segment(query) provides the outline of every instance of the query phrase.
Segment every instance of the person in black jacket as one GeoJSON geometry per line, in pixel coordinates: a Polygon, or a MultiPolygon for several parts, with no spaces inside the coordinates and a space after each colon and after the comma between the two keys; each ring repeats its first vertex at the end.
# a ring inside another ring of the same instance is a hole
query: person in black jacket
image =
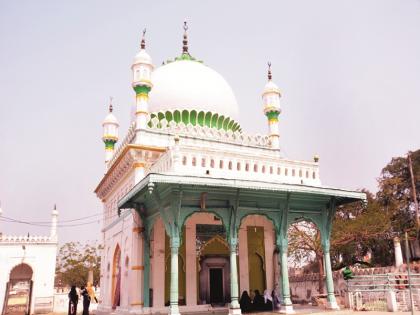
{"type": "Polygon", "coordinates": [[[264,297],[260,294],[259,290],[255,290],[255,296],[253,300],[253,311],[263,311],[265,307],[264,297]]]}
{"type": "Polygon", "coordinates": [[[83,298],[83,315],[89,315],[90,297],[88,292],[86,288],[84,287],[82,287],[81,290],[81,294],[83,298]]]}
{"type": "Polygon", "coordinates": [[[75,286],[71,286],[71,289],[68,295],[69,299],[68,315],[76,315],[77,313],[77,309],[78,301],[79,297],[75,286]]]}
{"type": "Polygon", "coordinates": [[[241,311],[242,313],[246,313],[251,311],[251,299],[247,291],[243,291],[242,296],[241,294],[240,302],[239,300],[241,311]]]}

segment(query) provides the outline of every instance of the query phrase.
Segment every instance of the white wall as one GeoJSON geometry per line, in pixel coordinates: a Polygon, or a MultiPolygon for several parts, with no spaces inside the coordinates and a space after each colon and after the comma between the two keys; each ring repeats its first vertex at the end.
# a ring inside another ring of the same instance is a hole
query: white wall
{"type": "Polygon", "coordinates": [[[45,241],[35,242],[24,242],[20,241],[13,243],[0,240],[0,310],[3,309],[4,298],[5,298],[6,285],[9,280],[11,270],[17,265],[23,263],[27,264],[32,268],[33,272],[32,278],[33,282],[31,313],[36,312],[36,302],[46,302],[50,301],[52,307],[54,292],[54,283],[57,248],[57,243],[45,241]],[[25,246],[25,251],[22,247],[25,246]]]}

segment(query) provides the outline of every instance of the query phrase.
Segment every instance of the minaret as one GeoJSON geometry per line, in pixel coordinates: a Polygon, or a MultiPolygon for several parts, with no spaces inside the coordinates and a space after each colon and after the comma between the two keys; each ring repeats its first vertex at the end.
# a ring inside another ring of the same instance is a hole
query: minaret
{"type": "Polygon", "coordinates": [[[143,30],[143,36],[141,42],[141,48],[139,52],[135,57],[132,67],[133,75],[133,80],[132,84],[133,88],[136,93],[136,110],[135,114],[136,118],[136,129],[145,129],[147,126],[148,114],[149,116],[148,107],[148,95],[152,87],[151,76],[154,67],[152,63],[152,60],[145,50],[145,36],[146,30],[143,30]]]}
{"type": "Polygon", "coordinates": [[[51,225],[50,238],[53,239],[57,239],[57,226],[58,216],[58,212],[56,208],[56,204],[54,204],[54,207],[51,214],[51,225]]]}
{"type": "Polygon", "coordinates": [[[263,111],[268,120],[269,133],[269,137],[271,141],[271,145],[273,149],[279,149],[279,122],[278,117],[281,113],[280,104],[280,99],[281,95],[278,86],[272,81],[271,64],[269,61],[268,66],[268,81],[264,88],[262,95],[264,108],[263,111]]]}
{"type": "Polygon", "coordinates": [[[114,151],[115,144],[118,140],[118,129],[119,125],[117,120],[113,113],[112,99],[111,97],[109,108],[109,112],[105,119],[103,123],[103,135],[102,139],[105,145],[105,163],[108,163],[111,159],[113,155],[114,151]]]}

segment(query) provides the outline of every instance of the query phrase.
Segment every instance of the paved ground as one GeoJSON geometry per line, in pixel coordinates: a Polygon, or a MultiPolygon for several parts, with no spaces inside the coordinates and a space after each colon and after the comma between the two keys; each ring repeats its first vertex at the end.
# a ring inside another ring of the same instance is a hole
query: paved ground
{"type": "MultiPolygon", "coordinates": [[[[399,315],[410,315],[412,312],[398,312],[390,313],[392,312],[372,311],[361,311],[343,310],[335,311],[327,310],[315,307],[299,306],[294,306],[295,312],[296,315],[304,314],[319,315],[380,315],[386,314],[399,315]]],[[[228,313],[224,310],[215,310],[212,312],[204,312],[207,314],[221,315],[225,315],[228,313]]],[[[257,313],[247,313],[253,315],[280,315],[276,312],[259,312],[257,313]]],[[[46,315],[62,315],[65,313],[50,313],[46,315]]],[[[196,314],[198,313],[184,313],[181,315],[187,315],[196,314]]],[[[415,311],[413,314],[420,315],[420,311],[415,311]]],[[[90,312],[90,315],[95,315],[95,312],[90,312]]]]}

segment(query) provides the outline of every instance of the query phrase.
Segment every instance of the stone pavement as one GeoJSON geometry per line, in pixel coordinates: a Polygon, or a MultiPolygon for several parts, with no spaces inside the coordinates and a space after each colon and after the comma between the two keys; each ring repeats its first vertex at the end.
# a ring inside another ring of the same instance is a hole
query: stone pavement
{"type": "MultiPolygon", "coordinates": [[[[371,311],[354,311],[345,309],[337,311],[326,310],[320,307],[300,306],[294,305],[295,314],[298,315],[302,314],[319,315],[381,315],[385,314],[394,315],[410,315],[410,312],[397,312],[371,311]]],[[[228,315],[227,309],[222,309],[218,310],[216,309],[211,312],[205,312],[206,314],[221,315],[228,315]]],[[[246,313],[252,315],[278,315],[281,313],[275,312],[260,312],[256,313],[246,313]]],[[[182,315],[199,315],[204,313],[182,313],[182,315]]],[[[102,315],[106,313],[93,311],[94,312],[90,312],[90,315],[98,315],[99,312],[102,315]]],[[[48,315],[62,315],[66,313],[49,313],[48,315]]],[[[420,311],[415,311],[413,314],[420,315],[420,311]]],[[[110,313],[107,315],[113,315],[117,313],[110,313]]],[[[77,313],[81,315],[83,313],[79,312],[77,313]]]]}

